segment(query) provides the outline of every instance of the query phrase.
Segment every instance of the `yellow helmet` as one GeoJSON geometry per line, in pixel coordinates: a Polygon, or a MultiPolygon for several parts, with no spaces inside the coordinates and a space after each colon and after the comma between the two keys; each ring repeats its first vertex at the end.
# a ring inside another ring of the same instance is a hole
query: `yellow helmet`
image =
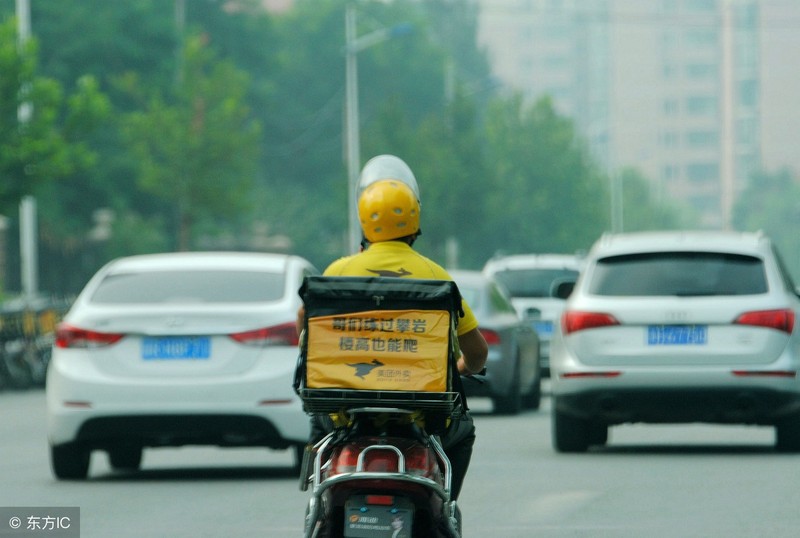
{"type": "Polygon", "coordinates": [[[365,238],[372,243],[391,240],[411,235],[419,231],[420,215],[420,205],[416,195],[410,187],[401,181],[389,179],[374,182],[365,188],[358,199],[358,212],[361,225],[365,238]]]}

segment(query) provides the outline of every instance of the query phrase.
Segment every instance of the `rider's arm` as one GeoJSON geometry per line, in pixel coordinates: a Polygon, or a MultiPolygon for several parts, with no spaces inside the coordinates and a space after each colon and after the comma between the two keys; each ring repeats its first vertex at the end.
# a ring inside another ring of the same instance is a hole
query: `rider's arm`
{"type": "Polygon", "coordinates": [[[459,373],[463,375],[475,374],[481,372],[485,366],[488,353],[488,346],[483,336],[477,327],[458,336],[459,346],[463,355],[458,360],[457,365],[459,373]]]}
{"type": "Polygon", "coordinates": [[[297,314],[296,325],[296,330],[298,335],[302,335],[301,334],[304,328],[305,318],[305,310],[303,305],[301,305],[298,310],[297,314]]]}

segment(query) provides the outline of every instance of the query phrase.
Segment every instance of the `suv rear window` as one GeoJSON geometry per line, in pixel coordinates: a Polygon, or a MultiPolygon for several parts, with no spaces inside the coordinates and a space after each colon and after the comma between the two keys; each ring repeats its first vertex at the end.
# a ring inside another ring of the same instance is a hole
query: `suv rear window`
{"type": "Polygon", "coordinates": [[[751,256],[721,253],[693,252],[660,252],[608,257],[599,259],[589,286],[589,293],[596,295],[615,296],[698,296],[763,294],[767,292],[767,283],[762,260],[751,256]]]}
{"type": "Polygon", "coordinates": [[[279,273],[238,271],[155,271],[149,272],[116,274],[106,277],[91,297],[91,302],[109,304],[144,304],[178,302],[213,303],[231,302],[236,303],[249,303],[273,301],[280,299],[284,292],[284,275],[279,273]]]}
{"type": "Polygon", "coordinates": [[[578,276],[578,271],[567,269],[520,269],[516,270],[505,270],[497,272],[494,276],[508,291],[511,296],[519,298],[552,297],[552,287],[554,282],[575,281],[578,276]]]}

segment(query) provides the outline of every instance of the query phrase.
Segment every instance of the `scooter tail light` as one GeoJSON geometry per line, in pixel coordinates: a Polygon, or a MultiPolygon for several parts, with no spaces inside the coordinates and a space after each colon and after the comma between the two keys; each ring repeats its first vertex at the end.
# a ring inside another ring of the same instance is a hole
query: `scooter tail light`
{"type": "Polygon", "coordinates": [[[364,460],[364,469],[368,472],[398,472],[398,456],[392,452],[381,450],[374,450],[366,453],[364,460]]]}
{"type": "Polygon", "coordinates": [[[415,475],[428,477],[432,475],[436,468],[436,460],[430,449],[420,445],[417,445],[412,447],[405,452],[406,471],[415,475]]]}
{"type": "Polygon", "coordinates": [[[335,452],[332,458],[331,475],[343,474],[344,473],[354,472],[356,469],[359,452],[357,448],[352,445],[347,445],[338,450],[338,453],[335,452]]]}
{"type": "Polygon", "coordinates": [[[372,495],[366,495],[365,500],[366,504],[371,505],[389,506],[393,506],[396,498],[392,495],[378,495],[374,494],[372,495]]]}

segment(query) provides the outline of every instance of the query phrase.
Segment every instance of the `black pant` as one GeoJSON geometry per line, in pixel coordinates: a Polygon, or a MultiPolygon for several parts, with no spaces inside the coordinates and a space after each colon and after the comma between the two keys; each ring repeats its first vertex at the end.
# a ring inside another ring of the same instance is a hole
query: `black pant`
{"type": "MultiPolygon", "coordinates": [[[[450,461],[452,471],[451,490],[451,498],[457,501],[470,463],[474,443],[476,438],[473,419],[469,412],[465,412],[458,418],[452,421],[441,439],[444,451],[450,461]]],[[[311,416],[311,436],[310,440],[312,444],[317,442],[333,429],[333,423],[328,415],[319,414],[311,416]]]]}

